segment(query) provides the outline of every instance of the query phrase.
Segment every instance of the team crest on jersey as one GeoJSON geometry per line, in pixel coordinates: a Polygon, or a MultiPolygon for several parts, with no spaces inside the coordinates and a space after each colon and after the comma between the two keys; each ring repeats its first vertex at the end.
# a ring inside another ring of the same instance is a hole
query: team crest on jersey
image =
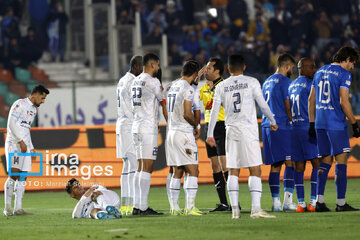
{"type": "Polygon", "coordinates": [[[345,83],[345,84],[350,86],[350,82],[351,83],[348,79],[345,83]]]}

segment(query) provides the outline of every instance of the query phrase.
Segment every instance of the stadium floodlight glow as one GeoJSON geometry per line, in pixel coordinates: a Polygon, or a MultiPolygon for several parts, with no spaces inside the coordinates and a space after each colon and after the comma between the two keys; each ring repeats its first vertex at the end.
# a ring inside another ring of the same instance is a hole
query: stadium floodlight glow
{"type": "Polygon", "coordinates": [[[211,17],[216,18],[218,16],[217,9],[215,8],[210,8],[209,7],[208,12],[211,16],[211,17]]]}

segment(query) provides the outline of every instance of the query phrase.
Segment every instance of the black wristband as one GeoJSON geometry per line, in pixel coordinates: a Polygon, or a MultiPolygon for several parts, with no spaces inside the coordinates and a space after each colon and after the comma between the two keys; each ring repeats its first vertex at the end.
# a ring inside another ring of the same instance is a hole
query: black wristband
{"type": "Polygon", "coordinates": [[[315,128],[315,123],[314,122],[310,122],[310,128],[315,128]]]}
{"type": "Polygon", "coordinates": [[[358,128],[358,123],[356,121],[353,125],[352,123],[353,130],[354,129],[358,128]]]}

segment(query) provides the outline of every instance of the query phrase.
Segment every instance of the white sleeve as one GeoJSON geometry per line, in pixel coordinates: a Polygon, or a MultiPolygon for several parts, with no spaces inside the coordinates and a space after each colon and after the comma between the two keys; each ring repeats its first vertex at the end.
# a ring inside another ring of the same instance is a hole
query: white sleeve
{"type": "Polygon", "coordinates": [[[198,110],[200,110],[201,109],[200,104],[200,91],[198,90],[196,85],[192,85],[192,88],[193,86],[195,92],[194,93],[193,104],[192,109],[193,111],[198,110]]]}
{"type": "Polygon", "coordinates": [[[207,137],[213,137],[214,129],[217,121],[218,115],[221,105],[221,98],[220,89],[218,86],[215,90],[215,92],[212,109],[210,114],[210,118],[209,122],[208,127],[207,137]]]}
{"type": "Polygon", "coordinates": [[[271,111],[263,96],[260,86],[259,82],[255,87],[253,91],[254,91],[254,97],[262,112],[270,121],[271,125],[276,125],[276,121],[273,116],[275,116],[274,115],[271,111]]]}
{"type": "Polygon", "coordinates": [[[26,134],[23,130],[17,123],[17,122],[22,120],[22,110],[21,106],[19,102],[15,102],[12,106],[9,115],[9,127],[11,131],[17,139],[19,141],[24,140],[26,134]]]}
{"type": "Polygon", "coordinates": [[[154,93],[156,97],[159,102],[163,100],[163,95],[160,82],[159,81],[157,78],[154,78],[154,84],[152,84],[153,90],[154,93]]]}
{"type": "Polygon", "coordinates": [[[82,215],[82,210],[83,212],[84,205],[87,201],[90,196],[88,198],[84,196],[83,195],[76,205],[74,209],[72,214],[72,218],[82,218],[86,217],[82,215]]]}

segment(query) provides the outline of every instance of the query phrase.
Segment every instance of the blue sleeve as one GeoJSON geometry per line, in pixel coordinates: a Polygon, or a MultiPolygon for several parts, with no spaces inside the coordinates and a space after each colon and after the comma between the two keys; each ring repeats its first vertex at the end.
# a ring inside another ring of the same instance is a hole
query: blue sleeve
{"type": "Polygon", "coordinates": [[[348,90],[350,86],[352,81],[351,74],[349,72],[345,72],[347,73],[341,74],[340,79],[340,88],[344,88],[348,90]]]}
{"type": "Polygon", "coordinates": [[[288,98],[289,100],[289,93],[288,91],[290,83],[290,79],[289,81],[283,81],[283,83],[281,85],[281,93],[283,101],[287,100],[288,98]]]}

